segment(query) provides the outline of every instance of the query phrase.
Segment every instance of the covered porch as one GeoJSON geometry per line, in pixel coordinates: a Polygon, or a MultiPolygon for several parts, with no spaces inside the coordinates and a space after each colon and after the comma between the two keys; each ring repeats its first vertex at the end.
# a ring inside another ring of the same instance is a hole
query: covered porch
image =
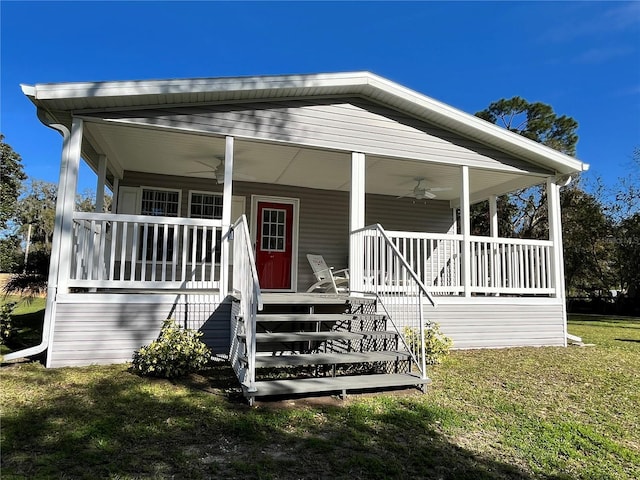
{"type": "MultiPolygon", "coordinates": [[[[291,229],[290,284],[274,291],[303,291],[314,282],[306,258],[306,253],[320,253],[335,268],[350,267],[351,278],[350,291],[402,291],[406,282],[382,245],[385,235],[433,295],[442,296],[512,295],[561,296],[561,259],[557,176],[536,168],[526,171],[520,166],[493,168],[396,158],[335,151],[288,144],[162,130],[148,127],[114,125],[92,120],[73,119],[79,130],[78,146],[89,165],[98,173],[96,213],[76,212],[67,204],[71,233],[60,257],[69,261],[61,266],[60,284],[65,288],[110,291],[134,290],[183,289],[229,291],[233,259],[229,252],[234,239],[230,227],[239,214],[246,214],[254,252],[258,252],[257,240],[265,226],[260,223],[254,197],[292,201],[294,222],[291,229]],[[498,237],[496,196],[519,188],[545,182],[549,193],[549,239],[531,240],[498,237]],[[144,188],[168,190],[172,184],[182,198],[170,216],[140,210],[140,194],[131,201],[131,193],[144,188]],[[487,237],[470,235],[470,204],[484,200],[489,200],[491,233],[487,237]],[[215,196],[216,218],[194,218],[192,191],[202,192],[205,188],[215,196]],[[112,213],[100,213],[105,184],[114,191],[112,213]],[[95,154],[96,148],[109,154],[95,154]]],[[[70,190],[74,192],[76,179],[67,174],[70,190]]]]}

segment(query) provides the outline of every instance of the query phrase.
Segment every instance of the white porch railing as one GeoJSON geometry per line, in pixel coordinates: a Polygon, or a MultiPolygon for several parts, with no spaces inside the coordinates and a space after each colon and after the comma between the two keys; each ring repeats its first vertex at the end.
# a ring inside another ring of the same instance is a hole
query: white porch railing
{"type": "Polygon", "coordinates": [[[242,215],[232,227],[233,237],[233,274],[232,287],[233,293],[240,298],[240,309],[237,315],[232,315],[231,324],[231,344],[229,358],[232,366],[240,382],[247,387],[248,391],[255,391],[256,327],[256,313],[263,308],[260,288],[254,256],[246,216],[242,215]],[[238,337],[243,331],[245,335],[244,349],[238,337]],[[242,360],[246,353],[246,362],[242,360]]]}
{"type": "Polygon", "coordinates": [[[72,258],[68,286],[73,287],[100,288],[146,288],[169,289],[177,288],[208,289],[219,288],[220,279],[219,250],[222,222],[217,220],[96,213],[74,212],[72,258]]]}
{"type": "Polygon", "coordinates": [[[376,295],[380,307],[386,312],[388,320],[401,338],[420,372],[423,379],[427,379],[425,348],[425,327],[424,304],[429,303],[435,307],[436,303],[419,277],[395,243],[380,225],[376,224],[351,232],[352,260],[350,265],[351,291],[376,295]],[[407,327],[420,334],[420,343],[416,345],[405,338],[404,331],[400,331],[398,327],[407,327]]]}
{"type": "MultiPolygon", "coordinates": [[[[471,236],[470,241],[470,284],[468,288],[471,293],[496,294],[521,294],[548,295],[554,293],[552,262],[552,252],[553,242],[546,240],[534,240],[471,236]]],[[[387,234],[432,294],[458,295],[464,292],[462,271],[464,267],[462,255],[463,235],[458,235],[391,231],[387,234]]]]}

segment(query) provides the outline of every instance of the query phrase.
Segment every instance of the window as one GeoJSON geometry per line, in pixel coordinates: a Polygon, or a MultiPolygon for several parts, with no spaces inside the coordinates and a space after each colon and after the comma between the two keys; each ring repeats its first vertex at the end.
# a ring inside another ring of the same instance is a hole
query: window
{"type": "MultiPolygon", "coordinates": [[[[156,259],[171,259],[173,254],[173,237],[174,227],[159,226],[157,234],[154,241],[154,230],[152,226],[147,225],[146,227],[140,226],[138,256],[139,260],[143,260],[143,250],[146,251],[145,261],[153,261],[153,256],[154,244],[155,242],[156,259]],[[167,253],[164,252],[164,229],[167,228],[167,253]],[[145,228],[147,229],[146,236],[146,250],[143,247],[145,236],[145,228]]],[[[180,205],[180,191],[176,190],[156,190],[143,188],[142,193],[141,215],[177,217],[180,205]]]]}
{"type": "MultiPolygon", "coordinates": [[[[213,219],[222,219],[223,196],[221,194],[204,192],[190,192],[190,218],[213,219]]],[[[221,247],[221,229],[216,229],[215,257],[215,261],[220,263],[221,247]]],[[[208,230],[206,237],[206,255],[205,262],[211,262],[212,232],[208,230]]],[[[200,233],[196,241],[196,258],[200,259],[202,256],[202,236],[200,233]]],[[[193,231],[190,231],[189,238],[189,244],[193,245],[193,231]]],[[[192,252],[190,249],[189,255],[190,257],[192,252]]]]}
{"type": "Polygon", "coordinates": [[[141,215],[159,216],[165,216],[178,217],[179,203],[180,192],[171,190],[159,190],[143,189],[142,194],[142,200],[141,215]]]}
{"type": "Polygon", "coordinates": [[[223,199],[222,195],[196,192],[191,192],[190,211],[190,217],[193,218],[218,219],[222,219],[222,211],[223,199]]]}
{"type": "Polygon", "coordinates": [[[264,208],[262,211],[262,224],[261,247],[262,251],[268,251],[285,252],[285,240],[286,210],[269,208],[264,208]]]}

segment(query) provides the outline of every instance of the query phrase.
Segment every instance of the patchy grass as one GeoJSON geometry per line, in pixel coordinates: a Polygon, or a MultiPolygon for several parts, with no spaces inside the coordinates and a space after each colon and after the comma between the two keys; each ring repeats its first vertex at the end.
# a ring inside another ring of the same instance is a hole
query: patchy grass
{"type": "Polygon", "coordinates": [[[46,299],[43,297],[24,297],[16,295],[2,295],[0,298],[0,304],[12,302],[17,304],[11,316],[13,325],[17,330],[17,334],[9,341],[7,345],[3,345],[0,354],[5,354],[17,350],[39,344],[41,339],[46,299]]]}
{"type": "Polygon", "coordinates": [[[126,365],[46,370],[34,363],[2,369],[2,478],[220,478],[327,479],[331,478],[556,479],[640,479],[640,432],[637,410],[640,400],[640,319],[622,320],[609,317],[578,317],[573,318],[568,329],[596,347],[530,348],[454,352],[443,365],[432,368],[433,386],[425,396],[412,390],[385,394],[352,396],[344,402],[331,397],[258,403],[256,409],[245,406],[234,392],[235,381],[229,369],[222,366],[180,382],[142,378],[129,374],[126,365]]]}

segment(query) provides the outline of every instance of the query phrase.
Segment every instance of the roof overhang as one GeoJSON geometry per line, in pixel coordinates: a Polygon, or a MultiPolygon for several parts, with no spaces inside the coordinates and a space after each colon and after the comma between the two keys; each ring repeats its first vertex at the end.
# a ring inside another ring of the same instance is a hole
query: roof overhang
{"type": "Polygon", "coordinates": [[[438,101],[369,72],[349,72],[344,73],[184,79],[40,84],[32,86],[22,85],[23,92],[38,107],[56,117],[58,112],[80,113],[84,112],[147,108],[155,106],[174,106],[297,98],[357,95],[406,113],[414,117],[528,161],[560,174],[572,174],[588,170],[588,164],[438,101]]]}

